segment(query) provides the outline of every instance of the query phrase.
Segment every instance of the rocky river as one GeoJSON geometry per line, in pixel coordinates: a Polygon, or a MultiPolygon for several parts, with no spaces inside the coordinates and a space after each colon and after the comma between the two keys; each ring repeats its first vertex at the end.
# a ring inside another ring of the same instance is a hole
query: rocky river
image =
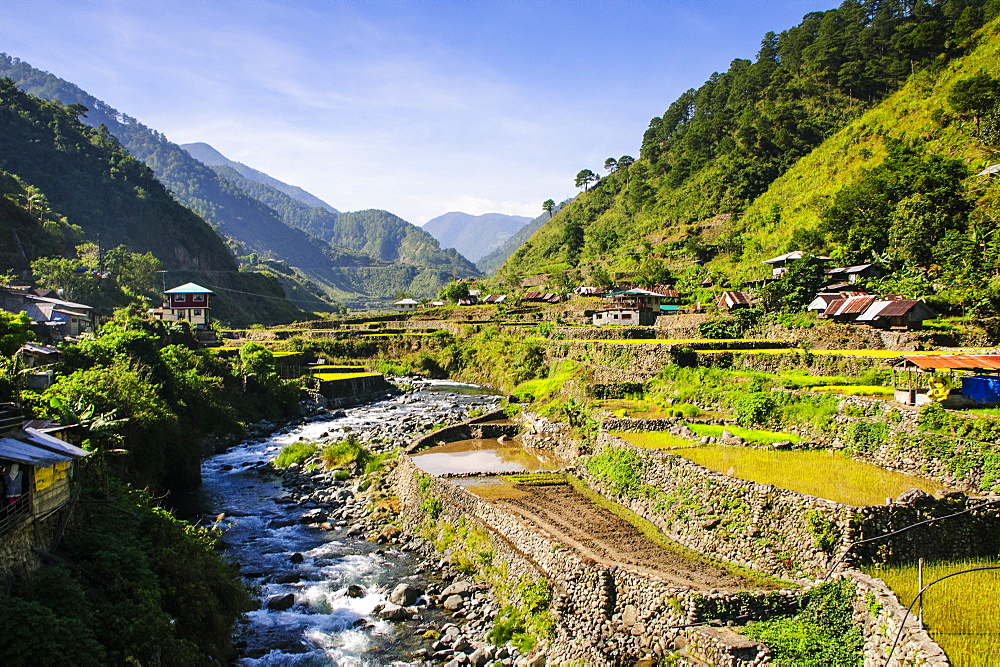
{"type": "Polygon", "coordinates": [[[258,429],[270,433],[250,439],[204,462],[203,483],[194,502],[199,516],[224,528],[224,545],[260,598],[260,608],[251,612],[237,639],[242,665],[396,665],[433,663],[458,665],[513,664],[518,657],[515,649],[490,647],[484,640],[498,607],[487,591],[460,576],[440,554],[435,554],[420,539],[387,525],[362,495],[356,475],[339,481],[334,471],[275,470],[270,463],[284,445],[301,440],[322,442],[338,440],[351,432],[377,452],[399,448],[436,425],[463,421],[471,410],[488,411],[498,406],[500,398],[470,385],[420,381],[413,392],[341,410],[319,413],[281,429],[264,423],[258,429]]]}

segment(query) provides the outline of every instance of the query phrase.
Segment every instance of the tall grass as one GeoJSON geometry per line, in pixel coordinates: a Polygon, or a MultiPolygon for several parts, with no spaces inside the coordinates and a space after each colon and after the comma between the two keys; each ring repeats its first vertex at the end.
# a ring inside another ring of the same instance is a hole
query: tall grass
{"type": "Polygon", "coordinates": [[[674,452],[702,466],[737,478],[778,487],[854,506],[881,504],[889,497],[895,497],[909,488],[918,488],[927,492],[939,490],[943,487],[932,481],[887,470],[849,458],[845,453],[828,450],[769,450],[718,445],[710,445],[678,450],[674,452]]]}
{"type": "MultiPolygon", "coordinates": [[[[953,666],[960,667],[975,667],[1000,664],[1000,629],[997,624],[1000,617],[1000,569],[960,575],[937,584],[924,593],[923,608],[924,625],[937,643],[944,649],[953,666]]],[[[913,564],[867,568],[866,572],[885,581],[904,605],[910,605],[918,591],[917,565],[913,564]]],[[[1000,565],[1000,560],[993,559],[938,562],[924,565],[923,580],[924,585],[953,572],[978,567],[1000,565]]]]}

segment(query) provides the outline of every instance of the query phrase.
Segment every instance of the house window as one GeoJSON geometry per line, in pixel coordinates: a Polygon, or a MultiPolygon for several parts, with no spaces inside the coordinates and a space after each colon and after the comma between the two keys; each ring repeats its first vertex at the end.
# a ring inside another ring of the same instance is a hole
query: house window
{"type": "Polygon", "coordinates": [[[195,316],[199,316],[202,314],[202,310],[200,309],[193,309],[192,314],[195,316]]]}
{"type": "Polygon", "coordinates": [[[193,301],[199,303],[203,303],[205,300],[205,295],[201,294],[195,294],[197,295],[193,295],[193,301]]]}
{"type": "Polygon", "coordinates": [[[622,319],[632,319],[632,314],[630,313],[626,313],[622,315],[622,319]]]}

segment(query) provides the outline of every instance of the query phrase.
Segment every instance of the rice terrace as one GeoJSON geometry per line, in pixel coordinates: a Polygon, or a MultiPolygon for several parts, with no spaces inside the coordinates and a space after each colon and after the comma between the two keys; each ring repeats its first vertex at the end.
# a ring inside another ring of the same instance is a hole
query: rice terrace
{"type": "Polygon", "coordinates": [[[3,5],[0,87],[0,664],[503,667],[928,667],[1000,665],[1000,0],[812,0],[585,3],[424,0],[388,3],[90,3],[41,0],[3,5]]]}

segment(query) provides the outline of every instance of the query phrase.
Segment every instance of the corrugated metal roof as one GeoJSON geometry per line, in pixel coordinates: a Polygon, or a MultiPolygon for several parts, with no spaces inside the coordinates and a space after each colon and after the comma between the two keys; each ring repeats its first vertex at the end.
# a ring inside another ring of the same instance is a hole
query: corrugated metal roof
{"type": "Polygon", "coordinates": [[[837,310],[843,306],[847,299],[843,298],[839,298],[830,302],[825,309],[822,314],[825,317],[831,317],[836,314],[837,310]]]}
{"type": "Polygon", "coordinates": [[[27,427],[23,429],[28,435],[28,439],[30,443],[53,452],[76,458],[80,458],[91,455],[91,452],[71,444],[53,436],[31,427],[27,427]]]}
{"type": "Polygon", "coordinates": [[[215,294],[210,290],[200,286],[192,282],[190,282],[164,291],[164,294],[195,294],[199,293],[206,294],[215,294]]]}
{"type": "Polygon", "coordinates": [[[34,445],[9,438],[0,438],[0,459],[6,460],[37,467],[48,467],[71,460],[76,457],[56,453],[34,445]]]}
{"type": "Polygon", "coordinates": [[[918,300],[908,299],[903,299],[899,300],[893,300],[888,302],[887,306],[880,311],[879,316],[884,317],[902,316],[910,312],[919,302],[918,300]]]}
{"type": "Polygon", "coordinates": [[[903,358],[921,368],[930,369],[977,370],[1000,370],[1000,355],[903,355],[903,358]]]}
{"type": "Polygon", "coordinates": [[[857,321],[864,321],[868,322],[873,321],[884,315],[884,312],[893,302],[885,300],[877,300],[859,316],[857,317],[857,321]]]}
{"type": "Polygon", "coordinates": [[[848,298],[836,314],[838,316],[843,315],[860,314],[866,311],[871,305],[877,301],[877,297],[869,295],[853,296],[848,298]]]}

